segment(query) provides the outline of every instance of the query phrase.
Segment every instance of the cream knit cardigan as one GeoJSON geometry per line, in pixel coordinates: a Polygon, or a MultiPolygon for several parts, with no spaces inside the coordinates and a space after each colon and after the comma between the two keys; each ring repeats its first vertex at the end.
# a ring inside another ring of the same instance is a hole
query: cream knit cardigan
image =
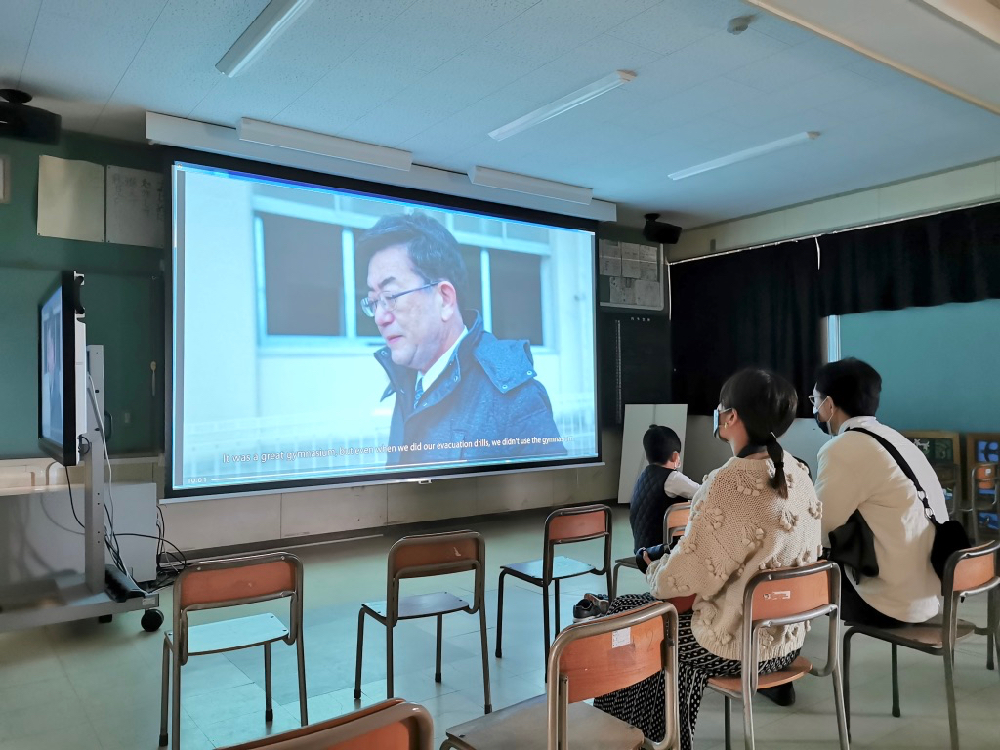
{"type": "MultiPolygon", "coordinates": [[[[664,599],[695,595],[691,625],[692,632],[699,645],[723,659],[741,659],[741,629],[743,625],[743,596],[748,579],[759,570],[805,565],[816,561],[821,551],[821,506],[805,468],[786,451],[784,461],[789,497],[783,500],[769,483],[775,467],[769,459],[733,458],[708,476],[693,498],[689,525],[672,553],[650,564],[646,576],[653,597],[664,599]]],[[[801,624],[760,631],[759,659],[763,661],[786,655],[802,646],[808,627],[801,624]]]]}

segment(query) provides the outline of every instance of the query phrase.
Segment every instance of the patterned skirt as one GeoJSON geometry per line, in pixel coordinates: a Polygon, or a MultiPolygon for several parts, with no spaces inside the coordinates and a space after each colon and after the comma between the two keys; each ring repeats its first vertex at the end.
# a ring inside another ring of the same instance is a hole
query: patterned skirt
{"type": "MultiPolygon", "coordinates": [[[[741,661],[720,658],[699,645],[691,632],[691,613],[680,614],[678,644],[678,692],[680,723],[680,750],[691,750],[694,730],[703,693],[710,677],[740,675],[741,661]]],[[[635,685],[597,698],[593,705],[641,730],[650,739],[659,743],[665,735],[664,713],[665,689],[663,673],[658,673],[635,685]]],[[[613,614],[645,605],[655,600],[648,594],[638,595],[622,595],[611,602],[607,615],[613,614]]],[[[797,651],[759,664],[759,674],[765,674],[787,668],[798,655],[797,651]]]]}

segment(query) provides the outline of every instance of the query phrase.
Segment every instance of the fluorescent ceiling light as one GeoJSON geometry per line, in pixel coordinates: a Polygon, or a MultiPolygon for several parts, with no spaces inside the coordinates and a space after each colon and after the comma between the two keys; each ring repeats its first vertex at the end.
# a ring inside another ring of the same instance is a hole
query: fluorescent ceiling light
{"type": "Polygon", "coordinates": [[[501,127],[491,131],[488,135],[495,140],[501,141],[574,108],[633,80],[637,76],[633,71],[619,70],[556,101],[541,107],[501,127]]]}
{"type": "Polygon", "coordinates": [[[575,186],[513,173],[475,166],[468,173],[471,182],[479,186],[503,189],[580,204],[591,204],[593,191],[589,188],[575,186]]]}
{"type": "Polygon", "coordinates": [[[412,153],[408,151],[350,140],[303,130],[250,119],[242,118],[236,127],[238,140],[306,152],[408,172],[412,165],[412,153]]]}
{"type": "Polygon", "coordinates": [[[678,180],[709,171],[744,161],[788,147],[809,142],[819,137],[820,133],[815,131],[809,131],[743,150],[697,165],[669,174],[668,177],[673,180],[678,180]]]}
{"type": "Polygon", "coordinates": [[[261,53],[269,47],[282,32],[286,30],[303,11],[311,4],[313,0],[271,0],[261,13],[244,31],[223,57],[216,65],[217,69],[228,77],[234,77],[243,71],[261,53]]]}
{"type": "Polygon", "coordinates": [[[914,0],[919,4],[936,11],[950,20],[980,35],[995,44],[1000,45],[1000,4],[993,0],[914,0]]]}

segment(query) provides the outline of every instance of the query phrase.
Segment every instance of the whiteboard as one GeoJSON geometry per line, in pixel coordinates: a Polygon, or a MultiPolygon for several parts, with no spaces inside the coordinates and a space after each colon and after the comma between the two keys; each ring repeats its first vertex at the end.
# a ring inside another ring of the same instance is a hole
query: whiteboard
{"type": "Polygon", "coordinates": [[[108,165],[106,185],[106,242],[160,248],[166,247],[166,206],[163,175],[155,172],[108,165]]]}
{"type": "Polygon", "coordinates": [[[682,470],[686,431],[688,406],[684,404],[626,404],[625,408],[621,466],[618,493],[618,503],[630,504],[635,483],[639,475],[647,464],[642,443],[643,436],[651,424],[667,426],[674,430],[680,438],[682,446],[682,470]]]}

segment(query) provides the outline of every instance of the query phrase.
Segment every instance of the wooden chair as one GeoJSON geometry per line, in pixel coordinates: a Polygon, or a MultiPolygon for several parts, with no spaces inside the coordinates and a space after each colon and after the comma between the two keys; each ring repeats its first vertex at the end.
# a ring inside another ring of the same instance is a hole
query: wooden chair
{"type": "Polygon", "coordinates": [[[441,681],[443,615],[455,612],[479,614],[485,713],[491,712],[489,669],[487,658],[488,652],[484,603],[485,563],[485,542],[479,533],[472,531],[458,531],[404,537],[395,543],[388,554],[387,600],[363,603],[359,611],[354,698],[360,701],[363,648],[364,620],[366,614],[386,627],[387,679],[387,698],[394,697],[394,668],[393,629],[400,620],[437,617],[436,682],[441,681]],[[400,580],[442,575],[475,570],[474,600],[472,604],[447,592],[401,597],[399,593],[400,580]]]}
{"type": "Polygon", "coordinates": [[[271,644],[280,641],[296,646],[301,725],[308,724],[302,617],[303,567],[295,555],[280,552],[255,556],[208,561],[195,564],[182,571],[173,586],[173,629],[164,634],[159,746],[164,747],[168,743],[167,724],[168,703],[171,704],[171,742],[173,750],[180,748],[181,669],[192,655],[218,653],[263,645],[265,672],[265,717],[267,722],[272,721],[271,678],[271,644]],[[194,626],[189,625],[189,612],[263,602],[285,598],[289,599],[289,627],[270,613],[249,616],[194,626]],[[171,670],[173,674],[172,701],[169,696],[171,670]]]}
{"type": "Polygon", "coordinates": [[[503,565],[499,576],[496,647],[495,654],[497,658],[502,658],[502,638],[504,587],[505,576],[509,575],[542,589],[544,644],[545,661],[547,665],[550,647],[549,585],[554,584],[556,633],[560,632],[560,580],[590,573],[605,576],[608,594],[612,594],[611,563],[612,521],[610,509],[602,504],[556,510],[547,517],[545,525],[542,559],[528,562],[503,565]],[[585,541],[604,538],[603,566],[599,569],[590,564],[561,556],[555,556],[554,549],[558,545],[585,541]]]}
{"type": "Polygon", "coordinates": [[[305,727],[230,747],[228,750],[384,750],[431,750],[433,746],[433,718],[423,706],[394,699],[364,708],[358,711],[305,727]]]}
{"type": "MultiPolygon", "coordinates": [[[[668,507],[663,519],[663,542],[667,549],[671,549],[678,539],[684,534],[690,514],[690,502],[676,503],[668,507]]],[[[618,574],[621,567],[639,570],[635,555],[615,560],[612,577],[612,588],[610,596],[612,600],[617,596],[618,586],[618,574]]]]}
{"type": "Polygon", "coordinates": [[[758,572],[749,580],[744,595],[744,619],[742,637],[743,666],[739,677],[710,677],[707,686],[725,695],[725,733],[727,750],[731,747],[730,709],[732,699],[742,700],[743,705],[745,749],[753,750],[755,743],[753,723],[752,696],[758,689],[776,687],[796,680],[808,674],[819,676],[832,675],[841,750],[850,750],[840,665],[840,569],[833,562],[820,562],[811,565],[758,572]],[[763,629],[811,621],[823,616],[829,617],[829,635],[826,664],[819,670],[805,657],[799,656],[785,669],[765,675],[758,674],[759,632],[763,629]]]}
{"type": "Polygon", "coordinates": [[[883,629],[860,624],[850,625],[845,634],[843,647],[845,691],[849,723],[850,717],[849,686],[851,639],[858,633],[892,644],[892,716],[900,717],[897,666],[897,647],[901,646],[943,657],[946,694],[952,750],[959,750],[959,741],[954,684],[954,649],[957,642],[977,633],[987,635],[988,668],[992,668],[993,652],[1000,634],[1000,620],[997,603],[1000,580],[997,556],[1000,549],[1000,540],[956,552],[947,561],[943,583],[944,607],[942,616],[921,624],[897,628],[883,629]],[[972,623],[958,618],[957,613],[959,603],[964,597],[989,591],[988,621],[986,628],[978,628],[972,623]]]}
{"type": "Polygon", "coordinates": [[[657,602],[632,610],[568,626],[556,639],[549,655],[546,693],[448,730],[440,749],[475,750],[565,750],[639,748],[662,750],[677,747],[679,716],[677,697],[677,657],[678,615],[674,606],[666,602],[657,602]],[[641,731],[583,701],[637,684],[658,672],[665,672],[665,736],[659,744],[648,740],[641,731]]]}

